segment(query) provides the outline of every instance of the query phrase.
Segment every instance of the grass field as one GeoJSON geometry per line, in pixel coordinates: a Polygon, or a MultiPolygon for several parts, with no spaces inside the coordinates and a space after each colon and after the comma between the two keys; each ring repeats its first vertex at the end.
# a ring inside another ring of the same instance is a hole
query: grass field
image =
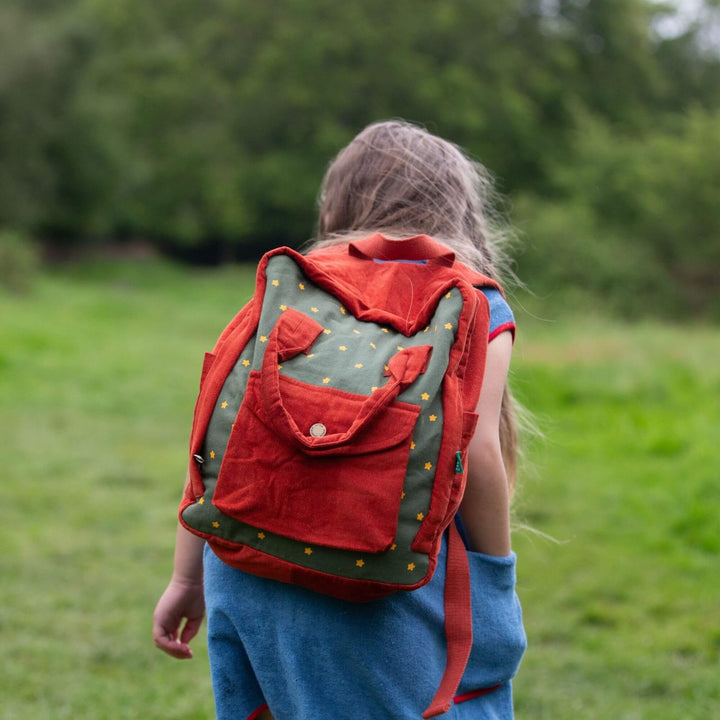
{"type": "MultiPolygon", "coordinates": [[[[153,261],[142,264],[90,264],[41,276],[28,297],[0,296],[0,427],[4,462],[0,568],[0,719],[211,719],[212,704],[203,639],[196,640],[196,660],[179,664],[155,651],[150,638],[150,613],[170,573],[176,506],[182,484],[187,433],[203,353],[249,294],[250,272],[239,268],[195,273],[153,261]]],[[[546,437],[528,444],[528,458],[516,505],[519,592],[523,604],[530,646],[516,683],[517,720],[701,720],[720,717],[720,328],[617,324],[598,318],[539,320],[518,309],[519,331],[513,374],[514,389],[533,412],[546,437]]]]}

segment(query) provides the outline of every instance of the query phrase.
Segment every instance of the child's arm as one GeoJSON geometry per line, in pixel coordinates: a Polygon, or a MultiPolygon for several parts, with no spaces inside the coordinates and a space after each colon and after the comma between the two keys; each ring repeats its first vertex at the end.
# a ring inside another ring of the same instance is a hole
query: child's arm
{"type": "Polygon", "coordinates": [[[156,646],[173,657],[180,659],[192,658],[193,654],[188,644],[197,633],[204,617],[203,574],[202,560],[204,540],[179,525],[176,540],[174,570],[171,580],[157,604],[153,618],[153,638],[156,646]],[[180,630],[184,619],[184,627],[180,630]]]}
{"type": "Polygon", "coordinates": [[[491,341],[488,347],[484,379],[477,407],[479,419],[476,431],[469,445],[467,486],[459,509],[471,550],[494,556],[508,556],[511,549],[510,537],[509,492],[499,439],[499,422],[503,391],[507,377],[512,349],[512,336],[510,332],[503,332],[491,341]]]}

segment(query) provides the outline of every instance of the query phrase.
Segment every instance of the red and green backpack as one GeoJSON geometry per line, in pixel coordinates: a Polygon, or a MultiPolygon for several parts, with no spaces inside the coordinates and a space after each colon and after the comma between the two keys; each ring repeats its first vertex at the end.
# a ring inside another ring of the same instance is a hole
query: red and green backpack
{"type": "Polygon", "coordinates": [[[440,687],[425,717],[447,712],[464,670],[472,643],[468,557],[453,521],[465,488],[467,447],[478,419],[474,412],[484,371],[489,321],[487,300],[476,288],[498,284],[457,262],[451,250],[425,236],[398,241],[376,236],[302,256],[287,247],[268,252],[259,264],[254,295],[221,335],[212,353],[206,354],[190,440],[190,477],[180,509],[180,520],[187,529],[204,538],[223,561],[246,572],[300,585],[350,601],[373,600],[397,591],[411,591],[427,583],[434,573],[444,531],[449,529],[445,597],[448,661],[440,687]]]}

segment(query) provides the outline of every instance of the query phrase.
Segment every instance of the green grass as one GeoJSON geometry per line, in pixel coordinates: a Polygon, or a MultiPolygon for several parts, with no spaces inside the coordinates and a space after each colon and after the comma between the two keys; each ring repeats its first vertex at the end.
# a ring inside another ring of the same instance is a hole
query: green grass
{"type": "Polygon", "coordinates": [[[720,686],[717,681],[720,638],[717,616],[720,593],[720,451],[718,447],[720,420],[720,330],[649,325],[616,326],[593,319],[547,326],[532,322],[525,337],[519,339],[514,369],[517,392],[536,413],[547,440],[533,446],[534,469],[525,482],[518,505],[520,519],[557,539],[557,545],[521,531],[514,542],[520,559],[518,590],[523,600],[530,647],[516,684],[518,717],[536,720],[578,717],[668,720],[720,717],[720,686]]]}
{"type": "MultiPolygon", "coordinates": [[[[203,353],[249,295],[252,274],[244,268],[194,273],[154,261],[141,264],[95,264],[41,276],[27,297],[0,296],[0,428],[4,458],[0,569],[0,720],[23,718],[124,719],[128,718],[201,719],[213,717],[204,640],[196,640],[196,660],[180,663],[158,653],[150,639],[151,612],[170,572],[176,507],[183,480],[187,436],[203,353]]],[[[520,528],[514,539],[519,558],[519,585],[530,645],[515,685],[518,720],[613,719],[688,720],[720,716],[718,601],[720,597],[720,448],[720,329],[616,324],[597,318],[543,322],[518,311],[520,329],[512,378],[518,395],[534,413],[547,438],[529,443],[527,464],[516,505],[517,521],[556,539],[520,528]]]]}

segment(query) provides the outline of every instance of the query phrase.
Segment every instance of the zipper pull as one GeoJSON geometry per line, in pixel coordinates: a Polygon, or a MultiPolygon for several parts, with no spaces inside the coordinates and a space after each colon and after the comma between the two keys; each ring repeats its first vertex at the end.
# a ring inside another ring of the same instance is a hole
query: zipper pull
{"type": "Polygon", "coordinates": [[[463,473],[464,469],[462,464],[461,453],[459,450],[456,454],[455,474],[456,473],[463,473]]]}

